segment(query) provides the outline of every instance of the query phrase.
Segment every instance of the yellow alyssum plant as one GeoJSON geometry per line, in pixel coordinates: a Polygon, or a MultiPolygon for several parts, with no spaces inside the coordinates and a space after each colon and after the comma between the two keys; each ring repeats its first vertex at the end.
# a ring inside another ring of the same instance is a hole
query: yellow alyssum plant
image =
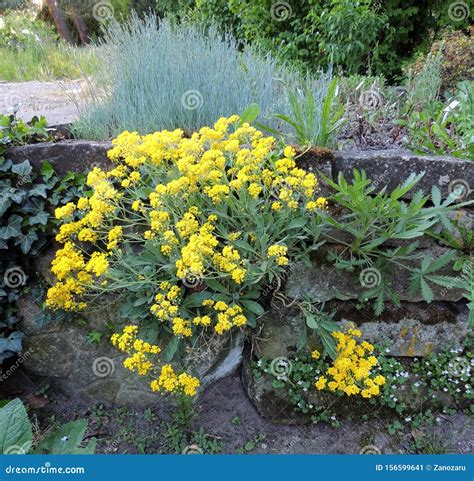
{"type": "MultiPolygon", "coordinates": [[[[143,136],[135,132],[124,132],[113,140],[113,147],[108,153],[111,164],[109,171],[95,167],[88,175],[89,195],[56,209],[56,217],[64,220],[55,239],[63,244],[51,266],[58,282],[48,290],[47,305],[54,309],[77,310],[103,303],[104,294],[116,296],[114,302],[123,304],[122,314],[129,324],[139,322],[140,329],[130,324],[112,338],[114,345],[130,355],[124,366],[141,375],[149,374],[158,363],[156,340],[170,339],[163,356],[168,362],[183,352],[185,346],[193,346],[200,335],[221,335],[232,329],[255,325],[256,317],[264,312],[258,301],[263,285],[282,273],[288,263],[302,259],[316,246],[321,225],[320,210],[326,207],[326,199],[318,196],[318,183],[315,175],[297,167],[294,148],[279,143],[248,124],[240,122],[239,116],[219,119],[213,127],[206,127],[188,137],[180,130],[158,132],[143,136]],[[142,329],[149,344],[138,344],[142,329]],[[135,336],[132,346],[127,336],[135,336]]],[[[152,381],[152,389],[172,391],[179,388],[190,394],[195,392],[196,382],[163,366],[160,375],[152,381]]]]}
{"type": "Polygon", "coordinates": [[[341,331],[335,331],[331,334],[337,341],[337,355],[331,367],[327,369],[326,375],[320,376],[315,383],[315,387],[319,390],[326,390],[347,395],[347,396],[360,395],[365,398],[370,398],[380,394],[380,387],[384,385],[386,381],[384,376],[374,374],[373,370],[378,364],[378,360],[373,354],[374,346],[366,341],[358,341],[362,334],[352,323],[348,328],[347,332],[341,331]]]}

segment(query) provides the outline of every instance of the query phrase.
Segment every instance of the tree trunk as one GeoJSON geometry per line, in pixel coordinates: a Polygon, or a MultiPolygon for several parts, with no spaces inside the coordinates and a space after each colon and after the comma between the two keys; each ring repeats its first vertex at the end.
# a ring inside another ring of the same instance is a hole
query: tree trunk
{"type": "Polygon", "coordinates": [[[75,26],[77,30],[82,44],[86,44],[90,42],[90,38],[88,32],[87,27],[80,13],[74,4],[71,7],[71,16],[75,26]]]}
{"type": "Polygon", "coordinates": [[[56,29],[61,38],[62,38],[68,43],[72,44],[73,40],[72,35],[64,18],[60,10],[57,5],[56,0],[46,0],[47,5],[50,13],[54,21],[56,29]]]}

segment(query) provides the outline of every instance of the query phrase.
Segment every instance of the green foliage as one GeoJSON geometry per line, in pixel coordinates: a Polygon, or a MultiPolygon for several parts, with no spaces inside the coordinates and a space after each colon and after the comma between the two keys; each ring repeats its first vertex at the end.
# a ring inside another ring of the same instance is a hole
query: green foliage
{"type": "MultiPolygon", "coordinates": [[[[255,379],[278,376],[278,383],[273,385],[275,389],[283,389],[294,410],[310,417],[313,422],[325,422],[335,427],[339,427],[343,418],[351,418],[356,412],[357,420],[363,420],[380,415],[380,410],[384,408],[398,417],[388,426],[389,432],[395,432],[407,426],[418,428],[423,420],[432,415],[431,411],[422,412],[423,404],[419,402],[420,396],[444,404],[446,394],[450,395],[455,406],[459,409],[464,409],[471,403],[474,396],[473,355],[472,335],[461,348],[455,349],[448,346],[438,353],[434,353],[422,358],[415,358],[409,363],[385,355],[382,346],[377,346],[374,354],[378,360],[377,373],[385,377],[386,382],[381,388],[380,395],[367,400],[360,397],[352,397],[349,404],[345,394],[317,391],[313,382],[333,365],[330,359],[323,356],[317,360],[299,353],[297,357],[287,360],[289,367],[284,376],[275,374],[269,359],[262,358],[249,364],[255,379]],[[399,394],[407,390],[411,391],[408,397],[399,394]],[[416,404],[408,404],[410,397],[416,404]]],[[[448,412],[447,408],[442,407],[443,412],[448,412]]]]}
{"type": "Polygon", "coordinates": [[[15,450],[22,450],[25,454],[30,450],[32,441],[32,429],[25,408],[19,399],[15,399],[0,409],[0,454],[7,454],[11,452],[13,455],[15,450]]]}
{"type": "Polygon", "coordinates": [[[93,438],[83,447],[81,446],[87,429],[87,421],[83,419],[69,422],[63,425],[53,433],[49,435],[39,442],[32,453],[37,454],[94,454],[97,439],[93,438]]]}
{"type": "MultiPolygon", "coordinates": [[[[337,94],[337,79],[331,79],[331,72],[320,74],[317,80],[308,76],[302,83],[301,88],[283,83],[290,111],[289,115],[279,114],[273,116],[291,126],[293,132],[285,136],[287,142],[296,142],[300,147],[311,146],[332,147],[335,143],[335,137],[345,121],[342,117],[344,110],[341,105],[337,110],[334,105],[337,94]]],[[[268,128],[272,133],[277,133],[268,128]]]]}
{"type": "Polygon", "coordinates": [[[69,46],[59,39],[53,28],[45,22],[32,19],[24,12],[18,12],[12,11],[2,17],[6,25],[0,29],[0,79],[7,81],[50,80],[65,78],[75,78],[90,74],[95,70],[97,63],[94,49],[90,48],[84,49],[69,46]]]}
{"type": "Polygon", "coordinates": [[[274,2],[270,0],[196,0],[192,15],[204,21],[209,25],[217,25],[223,30],[230,31],[241,41],[248,41],[266,51],[278,53],[305,69],[315,70],[328,67],[332,59],[346,74],[363,73],[383,74],[391,80],[401,76],[403,63],[407,61],[417,49],[429,48],[429,43],[435,34],[448,25],[452,28],[461,29],[466,27],[470,20],[454,21],[448,14],[450,2],[439,0],[431,2],[388,0],[382,3],[368,0],[355,2],[350,0],[323,0],[316,2],[301,0],[289,2],[274,2]]]}
{"type": "MultiPolygon", "coordinates": [[[[20,352],[23,334],[13,328],[19,320],[16,311],[15,302],[25,288],[27,279],[31,268],[29,261],[31,256],[35,256],[50,242],[56,223],[51,210],[60,203],[70,201],[78,196],[84,182],[84,175],[70,174],[60,180],[49,162],[44,162],[39,172],[35,172],[28,160],[18,164],[4,158],[6,147],[45,140],[49,138],[46,128],[46,119],[33,118],[31,122],[25,123],[13,115],[0,117],[0,214],[2,218],[2,225],[0,229],[0,271],[2,275],[0,286],[0,331],[3,335],[0,339],[0,363],[6,358],[20,352]]],[[[42,324],[47,316],[37,320],[42,324]]]]}
{"type": "Polygon", "coordinates": [[[427,55],[422,54],[417,57],[415,61],[409,65],[409,69],[417,73],[421,72],[426,64],[430,56],[441,55],[441,92],[454,92],[458,83],[464,80],[474,78],[474,62],[471,61],[474,56],[474,44],[473,40],[474,32],[474,27],[471,26],[465,30],[451,31],[453,30],[447,30],[442,34],[440,39],[432,44],[430,51],[427,55]]]}
{"type": "MultiPolygon", "coordinates": [[[[421,259],[417,251],[418,243],[415,239],[420,238],[439,224],[450,226],[447,217],[448,212],[459,208],[461,204],[454,204],[455,196],[451,195],[442,202],[439,188],[433,186],[431,196],[423,196],[421,191],[416,192],[409,202],[400,199],[413,188],[424,174],[412,174],[389,194],[384,188],[376,194],[373,187],[363,171],[354,170],[354,180],[349,184],[340,172],[337,182],[325,178],[326,182],[336,191],[331,198],[340,206],[344,208],[344,213],[338,217],[327,215],[326,222],[337,231],[330,235],[347,248],[342,252],[330,251],[328,258],[336,268],[353,272],[357,269],[361,271],[361,276],[368,275],[370,279],[366,284],[370,287],[361,295],[361,300],[374,299],[374,312],[378,315],[383,311],[387,298],[399,306],[399,296],[392,288],[391,269],[395,265],[404,267],[415,276],[420,276],[424,273],[433,274],[454,259],[455,251],[433,261],[428,257],[421,259]],[[401,241],[397,247],[387,248],[387,243],[394,240],[401,241]],[[338,237],[339,233],[346,233],[350,240],[338,237]],[[421,263],[420,270],[410,266],[421,263]],[[427,206],[429,199],[433,205],[427,206]]],[[[412,286],[413,290],[420,289],[426,301],[431,303],[432,297],[431,292],[422,277],[416,277],[420,282],[413,281],[412,286]]]]}
{"type": "Polygon", "coordinates": [[[96,441],[93,437],[85,447],[81,447],[87,426],[86,420],[79,420],[67,423],[38,443],[32,451],[33,435],[30,422],[25,408],[22,402],[18,399],[14,399],[5,406],[0,409],[0,454],[27,454],[31,452],[35,454],[93,454],[95,449],[96,441]]]}
{"type": "Polygon", "coordinates": [[[474,160],[474,81],[467,81],[460,84],[454,97],[450,97],[445,103],[433,100],[424,110],[412,112],[407,119],[398,121],[400,125],[404,126],[409,131],[408,146],[414,151],[424,154],[449,155],[470,160],[474,160]]]}
{"type": "Polygon", "coordinates": [[[318,336],[324,348],[324,355],[327,354],[330,358],[335,359],[337,355],[335,340],[331,334],[333,331],[337,330],[337,324],[332,320],[336,312],[326,313],[324,309],[324,303],[319,306],[315,304],[309,299],[306,299],[297,305],[300,307],[305,323],[305,325],[300,339],[298,345],[300,349],[307,345],[308,332],[307,328],[313,330],[318,336]]]}
{"type": "Polygon", "coordinates": [[[413,111],[420,111],[430,106],[438,97],[441,86],[441,54],[428,55],[427,59],[423,68],[419,73],[415,74],[410,70],[407,77],[407,93],[404,105],[404,114],[413,111]]]}

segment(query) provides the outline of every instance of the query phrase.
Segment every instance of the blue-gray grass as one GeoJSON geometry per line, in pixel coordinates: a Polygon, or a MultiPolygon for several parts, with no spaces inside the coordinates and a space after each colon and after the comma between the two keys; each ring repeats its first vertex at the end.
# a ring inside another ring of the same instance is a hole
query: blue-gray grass
{"type": "MultiPolygon", "coordinates": [[[[260,54],[248,47],[241,49],[234,38],[229,35],[222,36],[213,28],[205,30],[198,25],[187,22],[176,24],[168,20],[158,20],[153,14],[143,19],[134,16],[126,23],[115,22],[109,25],[98,51],[102,62],[97,73],[90,81],[87,96],[77,99],[81,115],[73,127],[76,135],[80,137],[104,139],[112,137],[125,130],[136,131],[142,134],[158,130],[180,128],[188,132],[194,131],[206,125],[211,125],[220,117],[242,112],[249,104],[256,103],[260,106],[260,120],[267,121],[273,127],[282,127],[279,120],[270,115],[275,113],[290,114],[289,100],[281,81],[296,89],[303,81],[302,76],[296,71],[269,54],[260,54]]],[[[319,86],[318,79],[314,79],[314,88],[327,92],[326,77],[323,85],[319,86]]],[[[321,103],[321,95],[315,95],[313,101],[321,103]]],[[[314,110],[317,116],[322,109],[318,106],[314,110]]]]}

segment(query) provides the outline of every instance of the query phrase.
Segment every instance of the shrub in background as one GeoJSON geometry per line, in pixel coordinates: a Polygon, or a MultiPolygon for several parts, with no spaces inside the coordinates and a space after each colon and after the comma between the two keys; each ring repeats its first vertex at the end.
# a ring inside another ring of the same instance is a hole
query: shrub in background
{"type": "Polygon", "coordinates": [[[443,93],[447,90],[452,92],[456,86],[457,83],[463,80],[474,80],[474,27],[470,27],[467,32],[459,31],[448,31],[443,34],[441,40],[434,43],[432,46],[429,54],[420,56],[410,68],[416,73],[421,72],[429,60],[430,55],[441,55],[441,92],[443,93]]]}
{"type": "Polygon", "coordinates": [[[233,32],[238,39],[252,42],[268,50],[281,53],[290,60],[308,68],[327,67],[332,54],[336,64],[341,66],[346,74],[365,73],[384,74],[390,81],[399,78],[402,73],[402,66],[418,48],[428,49],[437,32],[449,25],[454,29],[467,28],[469,19],[453,20],[453,16],[449,9],[453,2],[445,0],[424,1],[412,0],[389,0],[382,2],[367,0],[356,2],[348,0],[321,0],[317,1],[301,0],[289,2],[274,2],[270,0],[196,0],[193,14],[208,23],[233,32]]]}

